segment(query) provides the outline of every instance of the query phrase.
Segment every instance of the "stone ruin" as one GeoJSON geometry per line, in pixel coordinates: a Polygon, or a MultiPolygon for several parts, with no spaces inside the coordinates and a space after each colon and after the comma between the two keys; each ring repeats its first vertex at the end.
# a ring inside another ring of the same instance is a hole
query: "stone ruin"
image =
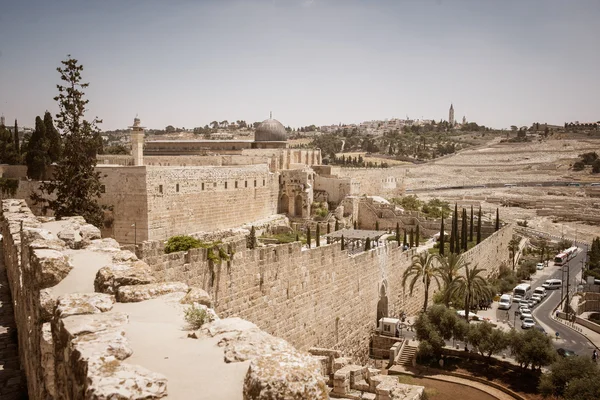
{"type": "Polygon", "coordinates": [[[264,332],[252,323],[236,317],[221,319],[212,310],[212,299],[204,290],[178,282],[157,282],[147,264],[130,251],[122,250],[114,239],[101,239],[99,230],[78,217],[56,221],[35,217],[23,200],[3,200],[0,226],[3,236],[4,259],[12,295],[19,338],[20,361],[27,378],[29,399],[137,399],[182,398],[241,399],[326,399],[330,397],[356,399],[420,399],[424,388],[399,384],[397,378],[382,375],[375,369],[354,365],[337,350],[312,349],[309,354],[298,351],[286,341],[264,332]],[[184,313],[191,306],[205,310],[210,321],[196,330],[186,328],[184,313]]]}

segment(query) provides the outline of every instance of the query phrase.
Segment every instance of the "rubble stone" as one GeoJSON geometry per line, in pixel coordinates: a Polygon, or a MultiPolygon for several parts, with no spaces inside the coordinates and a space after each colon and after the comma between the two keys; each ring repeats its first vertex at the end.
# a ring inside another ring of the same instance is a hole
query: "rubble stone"
{"type": "Polygon", "coordinates": [[[128,303],[129,302],[138,302],[158,297],[169,293],[182,292],[184,293],[188,291],[188,287],[186,284],[179,282],[168,282],[164,283],[155,283],[140,285],[119,286],[116,296],[118,302],[128,303]]]}
{"type": "Polygon", "coordinates": [[[36,273],[37,283],[39,288],[42,289],[54,286],[64,279],[66,277],[73,267],[70,263],[68,257],[64,254],[56,250],[46,249],[34,249],[31,253],[31,259],[32,267],[36,273]]]}
{"type": "Polygon", "coordinates": [[[204,305],[208,307],[212,307],[212,300],[209,294],[201,288],[191,287],[187,294],[181,299],[180,303],[185,304],[192,304],[196,303],[204,305]]]}
{"type": "Polygon", "coordinates": [[[120,286],[141,285],[154,283],[156,279],[152,276],[151,271],[147,264],[141,261],[137,261],[132,263],[116,264],[103,267],[98,271],[94,283],[95,291],[110,294],[116,294],[117,290],[120,286]]]}
{"type": "Polygon", "coordinates": [[[73,315],[88,314],[92,314],[104,312],[111,310],[115,301],[114,296],[102,293],[73,293],[61,296],[57,299],[56,314],[57,317],[62,318],[73,315]]]}

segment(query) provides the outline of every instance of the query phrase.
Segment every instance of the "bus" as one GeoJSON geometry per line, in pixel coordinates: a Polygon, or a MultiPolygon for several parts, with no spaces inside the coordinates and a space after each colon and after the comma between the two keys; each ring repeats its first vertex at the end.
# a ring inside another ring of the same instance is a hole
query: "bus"
{"type": "Polygon", "coordinates": [[[578,247],[574,246],[567,249],[555,256],[554,260],[554,264],[557,266],[562,266],[564,265],[574,257],[577,253],[578,247]]]}
{"type": "Polygon", "coordinates": [[[531,294],[531,286],[532,285],[523,283],[516,286],[513,290],[513,301],[517,302],[521,300],[528,300],[531,294]]]}

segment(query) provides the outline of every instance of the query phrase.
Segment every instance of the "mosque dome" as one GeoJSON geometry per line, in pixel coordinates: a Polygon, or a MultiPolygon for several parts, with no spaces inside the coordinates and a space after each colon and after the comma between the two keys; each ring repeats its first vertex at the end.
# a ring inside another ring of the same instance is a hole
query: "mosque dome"
{"type": "Polygon", "coordinates": [[[265,120],[256,128],[255,135],[255,141],[258,142],[269,141],[273,141],[282,142],[287,141],[287,133],[285,127],[279,121],[275,119],[270,118],[265,120]]]}

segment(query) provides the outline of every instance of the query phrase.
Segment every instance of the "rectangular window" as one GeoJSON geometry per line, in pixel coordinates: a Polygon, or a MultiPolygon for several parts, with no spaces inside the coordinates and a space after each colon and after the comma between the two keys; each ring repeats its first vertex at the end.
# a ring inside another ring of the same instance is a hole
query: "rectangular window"
{"type": "Polygon", "coordinates": [[[201,185],[201,190],[204,190],[205,189],[205,185],[203,182],[201,185]]]}
{"type": "Polygon", "coordinates": [[[163,193],[163,185],[159,185],[159,193],[163,193]]]}
{"type": "Polygon", "coordinates": [[[176,184],[176,192],[179,192],[179,184],[176,184]]]}
{"type": "Polygon", "coordinates": [[[224,188],[227,189],[228,184],[226,181],[224,184],[224,188]]]}

